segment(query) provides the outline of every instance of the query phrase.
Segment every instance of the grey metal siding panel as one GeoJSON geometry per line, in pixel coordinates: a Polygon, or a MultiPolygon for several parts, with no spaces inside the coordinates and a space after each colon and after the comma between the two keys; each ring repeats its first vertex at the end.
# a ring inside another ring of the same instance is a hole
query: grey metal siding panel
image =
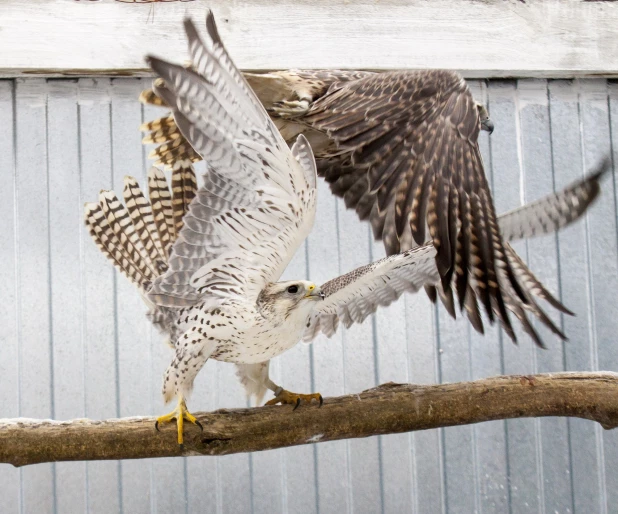
{"type": "MultiPolygon", "coordinates": [[[[595,210],[591,212],[588,218],[588,238],[590,265],[589,271],[591,279],[591,349],[593,356],[593,365],[600,368],[615,370],[618,365],[615,338],[618,328],[615,303],[610,300],[618,287],[617,251],[615,235],[616,231],[616,214],[615,195],[607,194],[601,198],[595,210]]],[[[585,163],[594,162],[609,146],[610,140],[607,92],[606,84],[598,81],[584,81],[580,101],[585,163]]],[[[615,460],[618,456],[618,439],[615,434],[603,433],[600,427],[594,427],[603,441],[603,449],[600,453],[600,482],[605,485],[601,490],[601,502],[602,512],[612,512],[616,507],[618,480],[615,470],[615,460]]]]}
{"type": "MultiPolygon", "coordinates": [[[[6,198],[0,204],[0,279],[2,300],[0,304],[0,404],[3,417],[103,418],[165,412],[160,395],[160,378],[169,360],[169,350],[143,315],[144,308],[132,285],[116,273],[92,243],[82,224],[82,202],[96,200],[100,188],[112,188],[120,195],[124,174],[133,175],[144,185],[148,150],[141,148],[137,124],[162,112],[134,101],[147,80],[125,79],[36,80],[0,81],[0,170],[6,198]]],[[[165,512],[175,510],[226,513],[246,512],[393,513],[611,512],[618,501],[618,475],[612,470],[618,457],[618,435],[583,420],[545,419],[505,421],[224,457],[112,462],[42,464],[17,470],[2,464],[0,474],[3,512],[165,512]]],[[[618,349],[612,337],[618,330],[613,295],[618,286],[618,253],[614,180],[606,182],[603,196],[584,221],[556,235],[515,245],[534,271],[578,316],[552,316],[572,339],[564,345],[539,326],[550,350],[537,350],[519,328],[520,346],[513,346],[499,329],[487,326],[485,337],[475,333],[464,320],[452,321],[442,308],[430,305],[424,294],[407,296],[362,325],[307,345],[301,344],[272,363],[273,376],[292,391],[319,391],[326,396],[357,392],[386,381],[429,383],[465,380],[500,374],[585,369],[618,369],[618,349]]],[[[470,81],[474,96],[487,103],[497,128],[491,137],[483,133],[480,144],[499,213],[567,184],[600,159],[613,144],[615,161],[618,142],[618,86],[604,81],[470,81]]],[[[370,230],[328,192],[328,186],[320,181],[316,227],[284,276],[308,278],[319,283],[384,254],[381,244],[372,241],[370,230]]],[[[197,410],[246,406],[246,399],[230,364],[209,362],[197,378],[190,408],[197,410]]]]}
{"type": "MultiPolygon", "coordinates": [[[[27,81],[17,81],[15,94],[16,116],[15,122],[16,134],[17,243],[18,317],[20,328],[19,349],[20,415],[30,417],[53,417],[52,390],[51,329],[50,280],[48,180],[46,134],[46,93],[44,80],[27,81]],[[38,177],[33,181],[33,173],[38,177]]],[[[22,469],[22,505],[25,512],[51,512],[54,507],[54,464],[44,464],[22,469]]]]}
{"type": "MultiPolygon", "coordinates": [[[[591,360],[589,294],[590,283],[586,223],[579,223],[559,233],[557,239],[560,273],[559,289],[562,301],[578,315],[574,317],[562,316],[562,326],[572,341],[565,344],[565,365],[568,370],[590,370],[596,368],[591,360]]],[[[552,134],[552,154],[556,184],[571,182],[579,176],[583,168],[580,127],[579,92],[567,81],[554,81],[549,84],[550,107],[552,134]]],[[[574,512],[601,512],[601,497],[602,487],[599,477],[600,462],[598,458],[599,438],[593,423],[585,420],[572,419],[568,421],[570,453],[573,465],[571,475],[574,512]]]]}
{"type": "MultiPolygon", "coordinates": [[[[0,81],[0,169],[2,170],[3,200],[0,204],[0,239],[4,242],[0,246],[0,324],[3,328],[0,332],[0,404],[3,416],[11,417],[20,415],[19,402],[20,397],[19,386],[19,352],[20,332],[17,305],[18,292],[16,248],[16,186],[14,144],[14,128],[13,81],[0,81]]],[[[0,467],[0,494],[4,501],[4,507],[8,514],[16,514],[20,512],[20,495],[21,473],[5,465],[0,467]]]]}
{"type": "MultiPolygon", "coordinates": [[[[83,367],[84,359],[81,309],[82,299],[82,278],[81,255],[82,231],[78,128],[77,83],[63,81],[59,83],[48,82],[47,112],[48,166],[52,173],[48,173],[49,189],[50,252],[53,356],[53,391],[54,417],[60,419],[85,417],[85,379],[83,367]],[[67,361],[71,363],[69,372],[66,366],[67,361]]],[[[56,507],[58,512],[85,511],[87,505],[86,472],[86,463],[57,463],[55,467],[56,507]]]]}
{"type": "MultiPolygon", "coordinates": [[[[520,121],[517,114],[517,91],[515,82],[496,82],[489,85],[489,108],[497,129],[490,138],[493,188],[497,211],[501,212],[518,206],[523,199],[523,191],[521,187],[521,160],[520,121]]],[[[510,506],[513,513],[541,511],[539,492],[540,471],[537,457],[538,439],[537,420],[523,419],[506,421],[507,469],[509,482],[510,506]]],[[[511,344],[501,332],[500,337],[503,350],[503,372],[509,374],[518,373],[527,374],[536,372],[535,351],[532,343],[524,337],[524,343],[518,347],[511,344]]],[[[526,255],[526,243],[520,243],[513,246],[525,259],[526,255]]],[[[522,337],[522,331],[516,326],[517,337],[522,337]]]]}
{"type": "MultiPolygon", "coordinates": [[[[339,256],[339,235],[340,225],[338,203],[330,193],[324,181],[319,181],[317,211],[314,229],[307,239],[309,279],[317,283],[323,283],[332,277],[326,266],[336,272],[340,269],[339,256]]],[[[337,441],[315,445],[318,513],[323,514],[338,514],[350,512],[351,506],[348,485],[350,464],[347,443],[343,441],[337,441]]],[[[312,344],[313,362],[313,388],[325,395],[345,395],[344,348],[342,341],[342,333],[338,332],[330,340],[320,335],[317,344],[312,344]]]]}

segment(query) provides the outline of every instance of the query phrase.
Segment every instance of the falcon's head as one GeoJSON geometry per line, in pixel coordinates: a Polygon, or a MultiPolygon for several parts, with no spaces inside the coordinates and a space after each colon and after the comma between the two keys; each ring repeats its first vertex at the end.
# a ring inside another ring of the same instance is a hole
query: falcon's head
{"type": "Polygon", "coordinates": [[[287,318],[293,313],[297,313],[306,316],[313,310],[317,301],[321,301],[325,297],[320,288],[311,282],[302,280],[289,281],[267,284],[259,295],[257,303],[260,310],[264,314],[268,314],[287,318]]]}

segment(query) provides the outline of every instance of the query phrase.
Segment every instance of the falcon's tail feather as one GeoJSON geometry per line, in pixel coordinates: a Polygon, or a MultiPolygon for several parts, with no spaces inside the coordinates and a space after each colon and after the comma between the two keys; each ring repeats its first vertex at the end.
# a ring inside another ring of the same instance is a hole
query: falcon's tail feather
{"type": "Polygon", "coordinates": [[[165,175],[162,171],[156,168],[150,168],[148,175],[148,185],[150,201],[155,223],[165,252],[166,258],[168,258],[172,245],[176,238],[176,234],[174,220],[172,204],[172,198],[165,175]]]}
{"type": "Polygon", "coordinates": [[[136,267],[130,256],[126,252],[124,247],[108,223],[102,208],[98,203],[85,203],[85,221],[91,235],[101,252],[112,261],[118,270],[141,289],[145,288],[149,282],[148,278],[141,273],[139,267],[136,267]]]}
{"type": "Polygon", "coordinates": [[[191,202],[196,195],[198,187],[195,173],[190,163],[187,167],[183,166],[177,169],[172,175],[172,212],[175,228],[176,235],[178,235],[183,225],[183,219],[191,202]]]}
{"type": "MultiPolygon", "coordinates": [[[[145,123],[140,126],[140,131],[149,133],[142,140],[143,144],[155,143],[159,145],[148,155],[154,160],[156,165],[160,165],[167,169],[175,169],[179,167],[188,167],[192,163],[202,160],[201,156],[196,152],[181,133],[172,115],[168,115],[145,123]]],[[[167,103],[156,92],[165,87],[164,82],[159,79],[154,82],[153,89],[144,90],[140,95],[139,101],[144,104],[167,107],[167,103]]]]}
{"type": "Polygon", "coordinates": [[[144,293],[149,289],[153,280],[167,270],[169,254],[172,246],[183,224],[183,218],[197,189],[195,173],[191,165],[187,167],[178,167],[172,174],[172,192],[171,194],[164,173],[154,167],[148,172],[149,188],[149,197],[148,201],[134,177],[125,177],[124,196],[125,206],[112,191],[102,191],[99,197],[99,203],[85,203],[85,221],[95,242],[104,255],[112,261],[116,268],[144,293]]]}

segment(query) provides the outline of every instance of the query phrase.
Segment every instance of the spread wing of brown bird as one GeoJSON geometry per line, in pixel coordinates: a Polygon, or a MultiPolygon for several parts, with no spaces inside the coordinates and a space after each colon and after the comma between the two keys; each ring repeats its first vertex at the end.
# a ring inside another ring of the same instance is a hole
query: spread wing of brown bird
{"type": "MultiPolygon", "coordinates": [[[[300,132],[306,136],[314,151],[319,175],[329,182],[333,193],[343,198],[347,207],[355,209],[360,219],[370,221],[375,238],[383,240],[387,254],[392,255],[422,245],[429,237],[436,249],[436,262],[442,285],[425,288],[433,301],[440,297],[451,315],[455,316],[455,295],[476,329],[482,332],[483,326],[477,303],[481,302],[492,324],[497,318],[509,336],[516,340],[508,313],[512,311],[521,322],[529,311],[561,337],[565,337],[534,301],[534,295],[546,299],[551,305],[565,313],[570,312],[546,290],[508,244],[501,233],[502,225],[496,215],[478,144],[479,131],[494,129],[484,107],[475,102],[463,78],[455,72],[439,70],[386,72],[322,71],[292,71],[245,75],[287,141],[293,141],[300,132]]],[[[182,166],[201,159],[177,128],[172,115],[142,125],[142,130],[149,132],[143,142],[160,144],[150,155],[166,167],[182,166]]],[[[560,216],[571,218],[582,213],[598,193],[598,188],[582,203],[568,204],[568,210],[551,219],[552,230],[564,225],[560,216]]],[[[166,86],[156,81],[154,87],[140,96],[142,102],[165,106],[157,92],[166,86]]],[[[536,221],[531,218],[517,221],[512,214],[509,223],[520,223],[520,230],[531,232],[527,227],[536,221]]],[[[539,338],[526,328],[538,345],[542,344],[539,338]]]]}

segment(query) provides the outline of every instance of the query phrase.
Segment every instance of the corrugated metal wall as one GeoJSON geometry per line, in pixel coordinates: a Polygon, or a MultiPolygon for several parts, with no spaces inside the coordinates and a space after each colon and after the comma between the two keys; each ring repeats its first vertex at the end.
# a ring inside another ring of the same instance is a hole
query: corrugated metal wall
{"type": "MultiPolygon", "coordinates": [[[[140,297],[97,250],[82,224],[82,203],[96,199],[100,188],[121,189],[125,173],[143,180],[148,164],[137,126],[159,112],[138,105],[137,94],[149,83],[141,80],[30,80],[0,81],[0,361],[0,417],[104,418],[165,413],[160,394],[161,376],[171,356],[145,318],[140,297]]],[[[46,464],[17,469],[0,464],[1,513],[217,512],[222,513],[473,513],[603,513],[618,512],[618,435],[587,421],[548,418],[517,420],[215,458],[166,459],[139,461],[46,464]]],[[[290,390],[319,391],[326,396],[362,391],[384,381],[427,383],[467,380],[504,373],[529,373],[564,370],[618,370],[618,314],[614,298],[618,287],[615,189],[613,177],[587,219],[559,234],[516,246],[532,267],[578,316],[558,319],[572,341],[563,345],[544,331],[549,351],[538,351],[524,335],[518,348],[493,327],[481,338],[463,320],[453,321],[423,295],[408,296],[365,323],[309,346],[301,344],[274,361],[274,374],[290,390]]],[[[490,138],[483,132],[481,145],[499,211],[505,211],[571,182],[618,144],[618,85],[602,81],[521,81],[472,82],[475,97],[487,102],[497,129],[490,138]]],[[[321,282],[384,255],[380,244],[372,242],[368,229],[321,185],[316,228],[285,274],[321,282]]],[[[193,411],[246,405],[232,365],[210,361],[198,377],[190,406],[193,411]]]]}

